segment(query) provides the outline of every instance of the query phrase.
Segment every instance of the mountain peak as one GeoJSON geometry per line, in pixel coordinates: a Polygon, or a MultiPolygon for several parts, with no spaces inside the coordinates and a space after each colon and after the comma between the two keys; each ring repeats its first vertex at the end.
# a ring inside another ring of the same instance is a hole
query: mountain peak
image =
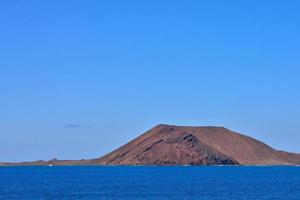
{"type": "Polygon", "coordinates": [[[230,130],[225,127],[221,126],[193,126],[179,125],[163,124],[159,124],[157,125],[153,128],[158,128],[162,127],[167,128],[195,128],[193,129],[198,128],[204,128],[219,129],[223,129],[230,130]]]}

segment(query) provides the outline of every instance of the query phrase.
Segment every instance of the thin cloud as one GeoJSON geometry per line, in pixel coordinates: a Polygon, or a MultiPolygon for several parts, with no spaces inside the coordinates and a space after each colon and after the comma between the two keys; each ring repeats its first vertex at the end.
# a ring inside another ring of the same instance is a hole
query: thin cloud
{"type": "Polygon", "coordinates": [[[64,128],[74,129],[81,128],[88,128],[92,127],[89,125],[75,124],[66,124],[65,126],[64,124],[64,128]]]}
{"type": "Polygon", "coordinates": [[[79,124],[67,124],[63,126],[65,127],[63,128],[80,128],[83,126],[79,124]]]}

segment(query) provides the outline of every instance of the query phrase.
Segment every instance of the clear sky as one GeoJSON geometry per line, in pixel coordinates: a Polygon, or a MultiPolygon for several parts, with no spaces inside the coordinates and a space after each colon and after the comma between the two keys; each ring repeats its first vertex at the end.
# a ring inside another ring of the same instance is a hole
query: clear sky
{"type": "Polygon", "coordinates": [[[20,1],[1,1],[0,6],[0,136],[0,161],[17,161],[58,158],[63,159],[77,159],[98,157],[118,147],[159,123],[183,125],[214,125],[223,126],[259,139],[278,149],[300,153],[300,3],[296,0],[276,0],[172,1],[97,1],[20,1]]]}

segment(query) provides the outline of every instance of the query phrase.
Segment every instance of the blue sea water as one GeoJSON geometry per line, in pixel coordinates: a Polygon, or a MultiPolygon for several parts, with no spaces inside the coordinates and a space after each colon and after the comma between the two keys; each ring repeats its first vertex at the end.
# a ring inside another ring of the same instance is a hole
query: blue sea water
{"type": "Polygon", "coordinates": [[[152,200],[177,200],[275,200],[300,200],[300,167],[100,167],[92,166],[90,167],[0,167],[0,199],[95,199],[112,200],[116,199],[129,200],[141,199],[152,200]]]}

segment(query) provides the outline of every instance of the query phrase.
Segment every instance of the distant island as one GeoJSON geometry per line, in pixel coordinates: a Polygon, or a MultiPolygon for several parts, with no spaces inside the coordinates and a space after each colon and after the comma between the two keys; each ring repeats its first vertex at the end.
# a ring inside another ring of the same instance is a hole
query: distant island
{"type": "Polygon", "coordinates": [[[166,125],[162,124],[153,128],[120,148],[100,158],[84,160],[60,160],[54,159],[47,161],[40,161],[16,163],[12,163],[0,162],[1,166],[33,166],[73,165],[130,165],[163,166],[190,165],[194,166],[201,165],[300,165],[300,154],[292,153],[276,150],[269,146],[255,139],[232,131],[223,127],[205,126],[196,127],[188,126],[184,126],[166,125]]]}

